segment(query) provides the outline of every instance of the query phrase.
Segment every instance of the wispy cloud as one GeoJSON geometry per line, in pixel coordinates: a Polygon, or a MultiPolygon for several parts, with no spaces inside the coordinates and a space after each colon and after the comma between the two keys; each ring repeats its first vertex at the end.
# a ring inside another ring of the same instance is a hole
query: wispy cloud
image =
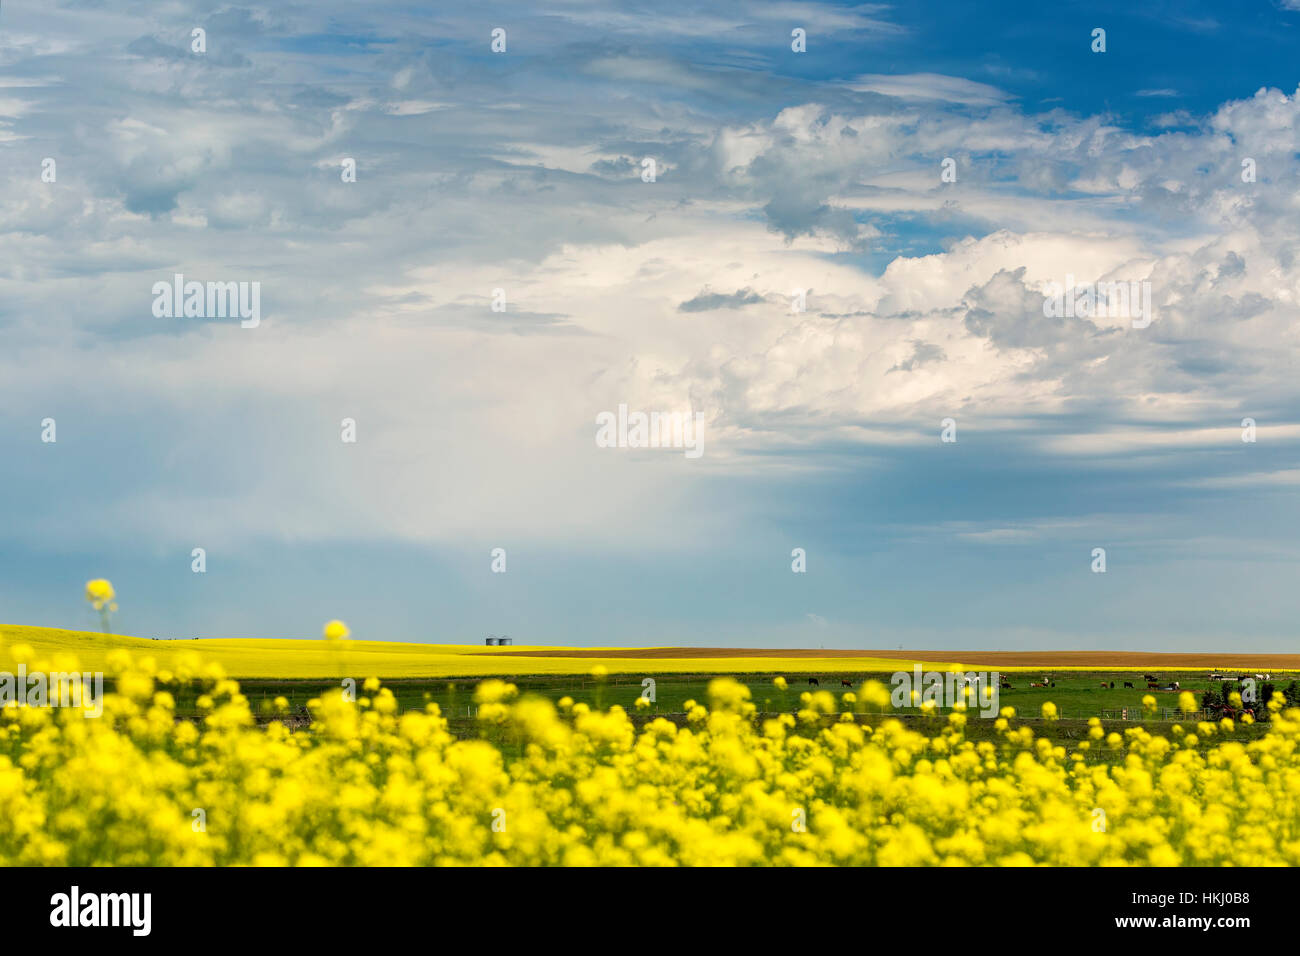
{"type": "Polygon", "coordinates": [[[1010,97],[997,87],[963,78],[931,73],[901,75],[865,74],[857,77],[849,83],[849,88],[862,92],[871,92],[906,100],[938,101],[958,104],[991,106],[1001,104],[1010,97]]]}

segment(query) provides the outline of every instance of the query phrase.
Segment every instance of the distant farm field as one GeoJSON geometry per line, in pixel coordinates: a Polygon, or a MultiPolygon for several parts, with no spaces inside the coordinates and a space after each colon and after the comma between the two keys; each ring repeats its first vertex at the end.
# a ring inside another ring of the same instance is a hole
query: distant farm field
{"type": "Polygon", "coordinates": [[[229,677],[271,679],[328,679],[343,676],[393,678],[459,678],[564,675],[587,675],[599,664],[611,675],[881,675],[920,664],[940,670],[950,666],[1011,672],[1186,672],[1208,670],[1279,673],[1300,670],[1300,654],[1164,653],[1101,651],[982,652],[727,648],[582,648],[515,646],[450,645],[352,640],[341,653],[320,640],[268,639],[152,639],[41,627],[2,626],[0,632],[0,666],[11,671],[19,662],[15,649],[30,648],[30,660],[51,662],[58,656],[75,655],[82,668],[114,675],[109,655],[115,648],[154,658],[159,669],[176,669],[182,657],[198,654],[204,663],[219,663],[229,677]]]}
{"type": "Polygon", "coordinates": [[[1180,653],[1125,651],[983,651],[869,650],[659,647],[634,649],[545,649],[505,648],[501,655],[522,657],[555,656],[609,660],[629,658],[661,660],[757,660],[789,662],[814,661],[831,672],[853,670],[856,661],[871,660],[887,664],[889,671],[919,662],[940,667],[956,663],[963,667],[1007,671],[1045,671],[1098,670],[1116,671],[1230,670],[1300,671],[1300,654],[1180,653]]]}
{"type": "Polygon", "coordinates": [[[204,664],[219,663],[229,677],[241,678],[335,678],[342,676],[393,678],[433,678],[587,674],[599,664],[612,674],[677,673],[810,673],[892,671],[913,662],[857,654],[833,657],[783,657],[781,650],[763,657],[746,650],[720,652],[720,656],[701,656],[686,648],[680,656],[671,648],[625,649],[582,649],[517,646],[498,648],[476,645],[448,645],[352,640],[339,652],[322,640],[265,639],[196,639],[160,640],[38,627],[0,626],[0,666],[10,670],[18,663],[14,648],[28,646],[34,660],[51,660],[57,655],[75,655],[83,670],[102,671],[112,677],[114,669],[108,655],[117,648],[154,659],[159,669],[175,670],[183,655],[199,654],[204,664]]]}

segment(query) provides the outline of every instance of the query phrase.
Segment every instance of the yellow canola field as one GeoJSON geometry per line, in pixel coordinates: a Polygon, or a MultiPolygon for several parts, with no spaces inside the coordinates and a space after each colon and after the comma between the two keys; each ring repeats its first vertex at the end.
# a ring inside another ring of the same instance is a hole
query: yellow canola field
{"type": "MultiPolygon", "coordinates": [[[[337,651],[324,640],[237,639],[159,640],[39,627],[0,626],[0,670],[12,671],[21,663],[75,655],[84,670],[116,675],[109,655],[115,648],[139,657],[152,657],[158,669],[176,672],[182,655],[198,654],[205,663],[218,663],[227,675],[237,678],[321,678],[378,676],[385,679],[538,675],[587,675],[599,664],[611,674],[703,673],[708,674],[782,673],[887,672],[911,668],[914,662],[880,658],[724,658],[536,657],[511,654],[518,651],[567,650],[532,646],[494,647],[349,640],[337,651]],[[24,647],[32,649],[30,658],[20,649],[24,647]]],[[[948,665],[927,663],[926,669],[941,669],[948,665]]]]}
{"type": "Polygon", "coordinates": [[[175,720],[172,682],[194,676],[183,670],[168,676],[117,649],[118,691],[105,696],[101,717],[85,718],[76,708],[0,707],[0,865],[981,865],[1296,865],[1300,853],[1300,711],[1283,711],[1280,694],[1271,705],[1273,727],[1260,739],[1242,740],[1232,720],[1175,727],[1167,738],[1139,726],[1108,735],[1096,721],[1085,738],[1063,744],[1039,737],[1008,707],[996,722],[996,741],[966,739],[966,714],[955,713],[920,734],[889,718],[872,727],[841,706],[878,712],[889,703],[884,686],[868,681],[861,696],[803,693],[799,713],[759,721],[748,689],[727,677],[710,682],[707,704],[690,704],[684,727],[659,717],[637,729],[620,706],[601,713],[581,703],[521,697],[513,685],[490,679],[477,688],[478,736],[458,740],[436,704],[402,714],[390,690],[371,678],[355,702],[335,690],[312,702],[311,729],[294,731],[278,720],[258,728],[237,682],[209,673],[203,721],[175,720]],[[1089,750],[1105,750],[1111,760],[1090,761],[1089,750]]]}

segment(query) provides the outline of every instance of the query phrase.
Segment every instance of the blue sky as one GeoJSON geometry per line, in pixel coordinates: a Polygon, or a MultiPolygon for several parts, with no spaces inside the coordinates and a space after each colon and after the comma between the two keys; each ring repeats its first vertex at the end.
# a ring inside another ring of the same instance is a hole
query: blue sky
{"type": "Polygon", "coordinates": [[[110,577],[121,596],[117,630],[149,636],[317,636],[325,619],[343,618],[358,638],[478,642],[490,632],[524,643],[1290,651],[1297,617],[1300,408],[1295,362],[1300,281],[1300,84],[1295,55],[1300,13],[1285,2],[1112,4],[680,4],[231,4],[5,3],[0,12],[0,569],[0,622],[93,627],[80,590],[88,577],[110,577]],[[260,282],[263,322],[154,316],[152,286],[178,272],[198,281],[260,282]],[[595,416],[618,407],[702,416],[704,453],[597,446],[595,416]],[[1149,282],[1157,317],[1141,329],[1122,316],[1046,317],[1044,290],[1065,280],[1149,282]],[[193,547],[207,549],[207,573],[191,573],[193,547]],[[791,549],[807,550],[807,573],[791,572],[791,549]],[[957,421],[957,442],[940,442],[942,419],[957,421]],[[357,421],[357,442],[340,441],[342,419],[357,421]],[[792,29],[807,30],[807,52],[791,51],[792,29]],[[57,421],[57,443],[41,442],[43,419],[57,421]],[[490,571],[496,547],[507,550],[507,572],[490,571]],[[1096,547],[1106,548],[1106,574],[1091,571],[1096,547]]]}

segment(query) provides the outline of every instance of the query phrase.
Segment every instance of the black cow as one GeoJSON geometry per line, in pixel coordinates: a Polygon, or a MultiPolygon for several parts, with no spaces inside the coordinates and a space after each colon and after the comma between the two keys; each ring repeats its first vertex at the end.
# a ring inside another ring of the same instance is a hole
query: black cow
{"type": "Polygon", "coordinates": [[[814,677],[810,677],[808,680],[808,684],[811,685],[820,686],[818,679],[814,677]]]}

